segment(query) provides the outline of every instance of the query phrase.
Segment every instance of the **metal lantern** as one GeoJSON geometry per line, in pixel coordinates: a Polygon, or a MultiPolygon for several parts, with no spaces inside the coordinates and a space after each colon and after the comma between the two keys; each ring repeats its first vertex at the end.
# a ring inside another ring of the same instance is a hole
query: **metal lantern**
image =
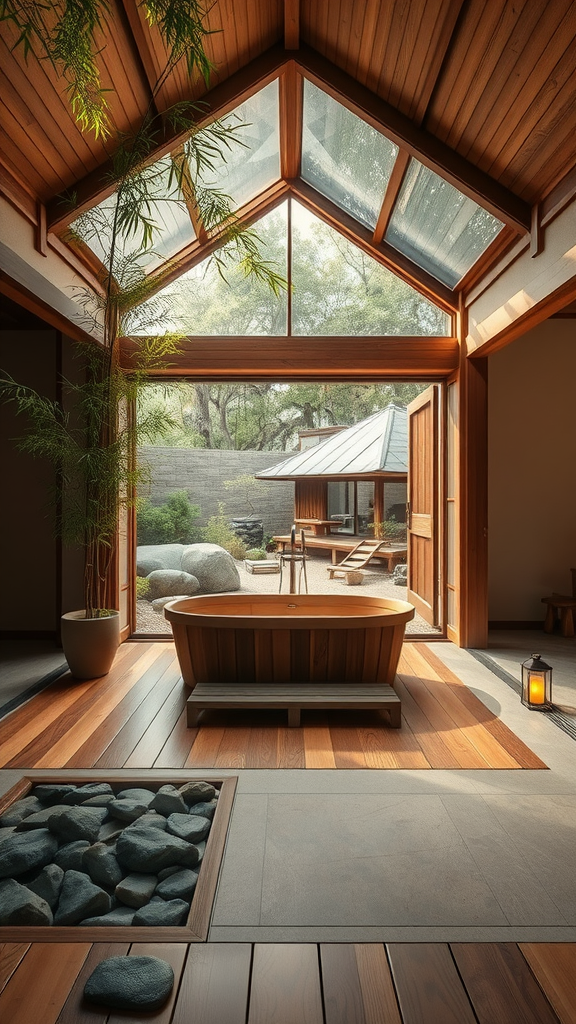
{"type": "Polygon", "coordinates": [[[534,710],[547,711],[552,709],[552,668],[542,660],[540,654],[533,654],[531,658],[522,664],[522,703],[527,707],[534,710]]]}

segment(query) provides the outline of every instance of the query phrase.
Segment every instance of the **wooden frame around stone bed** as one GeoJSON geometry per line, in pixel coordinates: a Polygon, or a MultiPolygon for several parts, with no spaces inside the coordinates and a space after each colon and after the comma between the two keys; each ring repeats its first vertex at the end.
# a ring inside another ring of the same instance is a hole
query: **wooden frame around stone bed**
{"type": "MultiPolygon", "coordinates": [[[[0,926],[0,942],[206,942],[212,910],[237,783],[237,776],[223,778],[204,774],[200,777],[178,777],[174,779],[147,774],[138,778],[138,785],[153,785],[159,787],[167,783],[179,785],[192,781],[204,781],[214,786],[220,793],[189,914],[185,924],[171,927],[115,926],[106,927],[56,926],[0,926]]],[[[32,787],[45,783],[75,783],[83,785],[91,781],[127,785],[126,776],[112,776],[89,779],[83,774],[81,779],[51,774],[44,776],[24,777],[4,795],[0,796],[0,815],[18,800],[28,795],[32,787]]]]}

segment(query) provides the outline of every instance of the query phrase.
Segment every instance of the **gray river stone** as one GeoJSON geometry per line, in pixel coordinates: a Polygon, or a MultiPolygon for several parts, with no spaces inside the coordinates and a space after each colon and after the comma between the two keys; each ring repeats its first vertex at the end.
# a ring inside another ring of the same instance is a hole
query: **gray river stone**
{"type": "Polygon", "coordinates": [[[20,822],[17,826],[17,832],[28,831],[37,828],[49,828],[50,819],[53,815],[61,813],[69,808],[59,804],[42,808],[37,812],[35,812],[24,818],[20,822]]]}
{"type": "Polygon", "coordinates": [[[49,821],[49,828],[54,833],[64,842],[71,842],[77,840],[86,840],[91,844],[97,840],[100,828],[108,813],[107,808],[74,806],[51,817],[49,821]]]}
{"type": "Polygon", "coordinates": [[[97,842],[112,842],[122,833],[123,824],[117,820],[112,819],[104,822],[98,833],[97,842]]]}
{"type": "Polygon", "coordinates": [[[108,812],[110,816],[124,823],[130,823],[141,817],[147,810],[147,804],[138,802],[135,800],[125,798],[121,799],[115,798],[108,806],[108,812]]]}
{"type": "Polygon", "coordinates": [[[117,855],[121,866],[131,871],[139,871],[145,873],[156,873],[166,867],[177,865],[185,867],[194,867],[198,860],[198,849],[180,838],[155,828],[132,826],[124,831],[117,841],[117,855]]]}
{"type": "Polygon", "coordinates": [[[105,843],[98,842],[84,850],[82,857],[82,870],[87,873],[95,884],[108,888],[115,888],[122,879],[123,874],[113,849],[105,843]]]}
{"type": "Polygon", "coordinates": [[[186,804],[190,806],[202,802],[210,802],[216,797],[216,789],[210,784],[200,781],[191,781],[181,786],[179,790],[186,804]]]}
{"type": "Polygon", "coordinates": [[[79,786],[73,791],[63,797],[62,803],[68,805],[79,805],[91,798],[99,796],[114,796],[111,784],[104,782],[99,783],[89,783],[79,786]]]}
{"type": "Polygon", "coordinates": [[[164,785],[157,792],[150,806],[150,808],[167,817],[173,813],[186,813],[187,808],[182,795],[173,785],[164,785]]]}
{"type": "Polygon", "coordinates": [[[51,805],[60,803],[64,796],[68,794],[77,788],[74,784],[52,783],[54,784],[40,784],[34,787],[33,791],[33,795],[37,797],[43,805],[51,805]]]}
{"type": "Polygon", "coordinates": [[[35,829],[30,832],[14,833],[5,840],[0,846],[0,878],[10,878],[24,874],[25,872],[39,870],[53,860],[58,847],[57,839],[46,829],[35,829]]]}
{"type": "Polygon", "coordinates": [[[72,870],[81,871],[83,855],[85,851],[91,844],[86,840],[78,840],[64,845],[60,847],[54,857],[54,863],[61,867],[65,871],[72,870]]]}
{"type": "Polygon", "coordinates": [[[190,902],[196,886],[198,878],[198,873],[189,869],[182,869],[174,873],[160,881],[156,889],[156,894],[168,901],[176,899],[184,900],[190,902]]]}
{"type": "Polygon", "coordinates": [[[111,957],[100,962],[88,979],[84,988],[84,996],[87,1001],[113,1008],[140,1011],[150,1011],[161,1007],[169,997],[174,983],[174,975],[171,966],[164,961],[154,957],[111,957]]]}
{"type": "Polygon", "coordinates": [[[25,818],[34,813],[42,810],[42,805],[36,796],[29,795],[15,802],[4,813],[0,818],[0,828],[7,827],[16,826],[25,818]]]}
{"type": "Polygon", "coordinates": [[[85,919],[79,922],[79,926],[95,926],[99,927],[116,926],[131,926],[135,912],[134,909],[126,906],[119,906],[113,908],[109,913],[85,919]]]}
{"type": "Polygon", "coordinates": [[[130,825],[126,826],[129,828],[136,826],[147,827],[154,827],[163,830],[167,830],[167,818],[154,811],[149,811],[130,825]]]}
{"type": "Polygon", "coordinates": [[[71,870],[65,872],[59,903],[54,919],[55,925],[72,925],[77,924],[86,917],[97,916],[107,913],[111,908],[111,900],[109,894],[93,883],[89,876],[82,872],[71,870]]]}
{"type": "Polygon", "coordinates": [[[163,926],[169,927],[184,924],[189,911],[189,904],[181,899],[174,899],[167,902],[161,899],[154,898],[151,902],[137,911],[133,919],[133,926],[148,926],[152,927],[163,926]]]}
{"type": "Polygon", "coordinates": [[[58,902],[64,876],[64,870],[53,862],[45,866],[36,878],[26,882],[26,886],[33,892],[47,902],[53,912],[58,902]]]}
{"type": "Polygon", "coordinates": [[[82,802],[82,806],[107,807],[115,798],[113,793],[111,794],[104,794],[91,797],[82,802]]]}
{"type": "Polygon", "coordinates": [[[198,815],[207,818],[211,821],[213,819],[217,805],[216,799],[209,802],[200,802],[193,805],[189,808],[189,815],[198,815]]]}
{"type": "Polygon", "coordinates": [[[207,819],[198,815],[184,814],[173,814],[168,817],[167,822],[169,832],[189,842],[193,843],[200,842],[206,838],[210,830],[211,822],[207,819]]]}
{"type": "Polygon", "coordinates": [[[155,792],[144,788],[135,787],[120,791],[117,795],[117,799],[125,799],[134,800],[147,806],[152,802],[155,796],[155,792]]]}
{"type": "Polygon", "coordinates": [[[155,891],[158,881],[156,874],[129,874],[115,887],[115,895],[119,901],[128,906],[133,908],[138,909],[147,904],[150,900],[155,891]]]}
{"type": "Polygon", "coordinates": [[[8,879],[0,883],[0,926],[51,926],[53,919],[52,910],[47,902],[34,892],[14,879],[8,879]]]}

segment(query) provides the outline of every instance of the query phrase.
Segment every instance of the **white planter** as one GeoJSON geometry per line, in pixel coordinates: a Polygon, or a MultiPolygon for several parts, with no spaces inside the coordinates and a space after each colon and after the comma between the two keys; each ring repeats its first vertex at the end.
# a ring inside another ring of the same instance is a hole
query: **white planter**
{"type": "Polygon", "coordinates": [[[87,619],[83,610],[65,613],[61,619],[61,638],[65,656],[72,675],[78,679],[86,679],[97,678],[108,673],[113,662],[120,641],[119,611],[114,611],[106,617],[87,619]]]}

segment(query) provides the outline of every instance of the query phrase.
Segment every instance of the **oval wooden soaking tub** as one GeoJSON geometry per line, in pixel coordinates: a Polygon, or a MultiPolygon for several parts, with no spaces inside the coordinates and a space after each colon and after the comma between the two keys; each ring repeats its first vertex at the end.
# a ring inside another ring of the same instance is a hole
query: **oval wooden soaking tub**
{"type": "Polygon", "coordinates": [[[192,688],[201,683],[243,684],[332,683],[378,683],[393,685],[406,625],[414,616],[414,607],[403,601],[365,596],[329,595],[238,595],[201,596],[176,600],[165,606],[165,616],[171,622],[179,661],[185,683],[192,688]]]}

